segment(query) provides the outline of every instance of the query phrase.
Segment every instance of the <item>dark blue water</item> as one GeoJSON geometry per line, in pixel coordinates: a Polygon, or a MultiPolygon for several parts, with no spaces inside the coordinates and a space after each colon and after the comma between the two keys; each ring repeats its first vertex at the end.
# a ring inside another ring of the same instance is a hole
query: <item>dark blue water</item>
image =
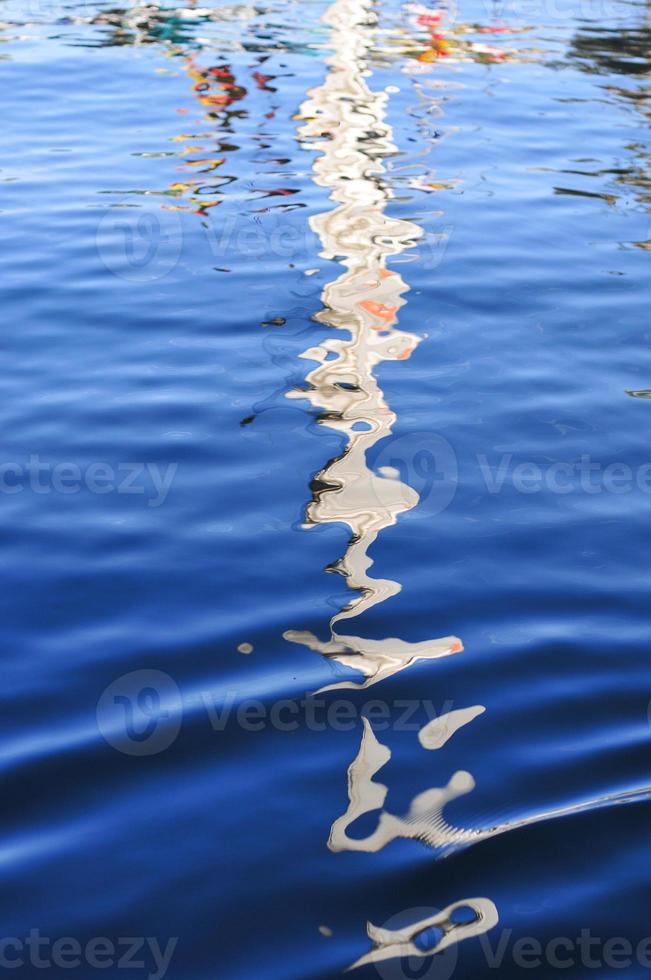
{"type": "Polygon", "coordinates": [[[371,952],[355,974],[383,979],[647,975],[651,964],[648,585],[648,529],[651,516],[651,300],[650,31],[648,7],[624,0],[459,1],[458,7],[419,7],[394,0],[106,8],[101,3],[5,0],[0,15],[4,106],[0,231],[4,259],[1,489],[3,677],[0,973],[23,977],[327,980],[371,952]],[[443,714],[427,749],[420,729],[443,714]],[[367,936],[367,921],[390,932],[367,936]],[[473,719],[449,713],[476,707],[473,719]]]}

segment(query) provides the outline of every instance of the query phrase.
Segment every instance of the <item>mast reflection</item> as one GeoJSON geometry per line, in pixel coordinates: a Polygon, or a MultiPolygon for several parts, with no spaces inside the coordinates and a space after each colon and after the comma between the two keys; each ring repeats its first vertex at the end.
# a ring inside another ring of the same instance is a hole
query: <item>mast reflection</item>
{"type": "Polygon", "coordinates": [[[324,84],[313,90],[301,109],[301,144],[321,152],[313,167],[315,183],[328,188],[336,208],[312,218],[310,223],[323,245],[322,256],[337,259],[346,270],[322,292],[323,307],[315,319],[346,336],[331,336],[301,356],[318,363],[306,376],[306,389],[287,392],[289,398],[306,398],[320,410],[319,422],[344,434],[346,442],[343,452],[320,471],[313,482],[313,496],[306,513],[307,526],[334,522],[347,524],[353,533],[346,551],[334,567],[357,595],[330,621],[330,637],[325,643],[309,632],[289,629],[284,635],[287,640],[304,645],[364,675],[364,682],[344,681],[321,689],[368,687],[420,660],[446,656],[463,650],[459,638],[451,636],[413,643],[397,638],[373,640],[342,631],[341,624],[401,591],[399,582],[371,577],[368,550],[383,529],[396,523],[398,515],[415,507],[419,499],[417,492],[390,473],[374,473],[367,464],[368,450],[391,433],[396,417],[386,401],[373,371],[384,360],[408,360],[421,338],[396,326],[408,286],[398,272],[386,268],[387,259],[414,245],[423,233],[416,224],[384,214],[392,193],[384,177],[384,159],[397,152],[385,117],[387,93],[370,91],[365,79],[376,17],[371,3],[360,0],[336,0],[323,17],[332,29],[328,74],[324,84]]]}

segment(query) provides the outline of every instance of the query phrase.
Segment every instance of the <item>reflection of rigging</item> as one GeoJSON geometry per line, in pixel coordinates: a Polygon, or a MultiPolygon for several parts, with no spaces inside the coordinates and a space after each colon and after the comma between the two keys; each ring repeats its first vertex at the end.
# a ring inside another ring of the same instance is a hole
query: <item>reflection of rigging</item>
{"type": "MultiPolygon", "coordinates": [[[[329,462],[313,481],[313,498],[307,509],[308,525],[343,521],[353,534],[345,554],[334,567],[358,595],[330,621],[331,637],[324,643],[309,632],[287,630],[285,639],[304,644],[343,665],[359,670],[366,678],[361,686],[369,686],[418,660],[445,656],[463,649],[456,636],[413,643],[394,638],[374,640],[339,632],[337,626],[401,591],[400,583],[368,576],[372,561],[367,552],[382,529],[395,523],[399,514],[416,506],[418,493],[395,477],[373,473],[365,461],[368,450],[391,433],[395,418],[373,373],[380,361],[408,359],[421,339],[395,326],[408,287],[397,271],[386,269],[386,259],[413,245],[422,232],[413,222],[389,217],[383,212],[392,193],[383,178],[383,159],[396,152],[385,117],[386,93],[369,91],[364,76],[374,33],[368,27],[373,16],[372,5],[361,0],[336,0],[323,18],[331,25],[334,54],[328,59],[329,71],[324,84],[311,92],[301,111],[303,144],[322,152],[314,164],[315,182],[328,188],[337,207],[310,220],[322,243],[324,256],[338,259],[346,270],[323,291],[324,308],[315,316],[318,321],[348,336],[330,337],[301,356],[318,363],[306,376],[307,389],[289,391],[288,398],[306,398],[321,411],[319,422],[342,433],[347,441],[342,454],[329,462]]],[[[349,680],[325,689],[360,686],[349,680]]]]}

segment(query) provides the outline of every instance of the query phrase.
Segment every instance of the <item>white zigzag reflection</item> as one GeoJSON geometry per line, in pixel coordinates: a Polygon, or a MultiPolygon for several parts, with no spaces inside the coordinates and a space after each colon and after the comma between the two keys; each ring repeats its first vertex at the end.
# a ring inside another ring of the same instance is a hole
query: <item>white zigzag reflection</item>
{"type": "MultiPolygon", "coordinates": [[[[338,631],[337,626],[398,593],[402,586],[394,580],[371,578],[368,551],[380,532],[420,501],[415,490],[384,470],[374,474],[367,464],[367,453],[377,442],[391,434],[395,418],[373,373],[380,361],[408,359],[421,338],[395,326],[408,286],[397,272],[386,268],[386,259],[413,245],[422,234],[417,225],[383,213],[392,191],[384,179],[384,158],[396,151],[385,115],[387,94],[370,90],[365,80],[367,55],[374,40],[372,0],[335,0],[323,18],[332,28],[328,76],[323,85],[313,90],[301,108],[303,144],[321,152],[314,165],[315,182],[329,189],[336,208],[311,219],[311,226],[321,240],[324,257],[338,259],[345,271],[322,291],[323,308],[315,319],[345,336],[333,335],[301,356],[317,363],[306,376],[306,390],[288,391],[288,398],[306,398],[321,412],[319,422],[346,435],[345,450],[318,473],[306,517],[307,526],[335,522],[348,524],[352,533],[349,545],[335,567],[356,595],[330,622],[330,638],[324,642],[308,631],[287,630],[284,636],[364,675],[363,682],[345,681],[323,687],[320,692],[344,688],[367,688],[421,660],[442,657],[462,651],[461,641],[453,636],[412,643],[399,638],[374,640],[338,631]]],[[[348,772],[349,810],[331,826],[329,849],[377,851],[396,836],[424,837],[425,828],[440,827],[444,803],[474,788],[471,775],[457,772],[446,788],[429,790],[415,799],[405,820],[381,810],[377,831],[361,842],[347,836],[347,827],[360,815],[383,807],[388,790],[372,778],[389,759],[392,752],[379,743],[365,718],[362,745],[348,772]]],[[[368,935],[376,945],[350,968],[403,955],[427,956],[470,935],[485,931],[497,922],[497,911],[488,899],[474,899],[459,903],[475,910],[476,922],[457,926],[449,917],[457,906],[452,906],[435,919],[443,927],[443,936],[436,949],[421,953],[411,940],[429,923],[394,932],[368,924],[368,935]]],[[[433,747],[446,736],[438,729],[423,736],[433,747]]]]}
{"type": "Polygon", "coordinates": [[[336,820],[332,826],[328,846],[333,851],[353,851],[376,852],[397,838],[413,838],[438,848],[467,842],[482,836],[480,832],[457,829],[447,824],[443,817],[443,809],[450,801],[471,792],[475,784],[470,773],[463,771],[456,772],[445,787],[429,789],[415,797],[406,816],[400,818],[382,809],[376,830],[363,840],[348,837],[347,829],[359,816],[383,806],[388,791],[386,786],[373,781],[373,776],[390,760],[391,752],[387,747],[379,743],[368,720],[364,718],[364,730],[359,752],[348,771],[349,806],[345,814],[336,820]]]}
{"type": "MultiPolygon", "coordinates": [[[[475,785],[472,775],[462,769],[454,773],[447,786],[431,788],[415,796],[405,817],[398,817],[381,809],[377,829],[364,839],[351,838],[346,831],[356,819],[364,814],[383,807],[388,790],[385,785],[374,782],[373,777],[391,759],[391,751],[377,740],[368,720],[364,718],[364,730],[359,751],[348,770],[348,787],[349,805],[345,813],[333,823],[328,844],[331,851],[361,851],[375,853],[398,838],[414,839],[442,853],[458,847],[463,847],[522,828],[549,820],[565,817],[603,807],[637,802],[651,798],[651,787],[646,786],[633,790],[604,796],[476,829],[467,829],[451,825],[444,819],[444,809],[451,801],[472,791],[475,785]]],[[[441,716],[443,723],[447,716],[441,716]]]]}
{"type": "Polygon", "coordinates": [[[417,335],[396,328],[397,314],[408,286],[397,272],[386,268],[386,258],[414,245],[423,232],[415,223],[386,216],[384,210],[392,192],[383,178],[383,159],[396,152],[390,127],[385,120],[386,92],[372,92],[365,83],[366,59],[373,41],[373,4],[362,0],[336,0],[323,17],[332,27],[331,45],[335,52],[328,60],[329,71],[324,84],[313,90],[301,109],[303,145],[321,151],[314,165],[315,182],[329,188],[337,207],[310,220],[322,243],[324,257],[337,258],[346,270],[324,289],[318,321],[347,334],[342,338],[332,336],[301,356],[318,363],[306,376],[307,389],[287,392],[288,398],[306,398],[321,411],[320,423],[346,434],[346,449],[316,476],[314,496],[307,509],[306,524],[346,523],[353,532],[349,546],[335,568],[358,595],[330,621],[331,638],[323,643],[312,632],[289,630],[284,633],[286,640],[304,645],[364,675],[364,682],[345,681],[321,688],[320,692],[343,688],[368,687],[422,659],[432,659],[462,651],[461,641],[453,636],[413,643],[397,638],[374,640],[338,632],[335,626],[400,592],[399,582],[369,577],[369,548],[383,529],[396,523],[398,515],[416,506],[419,498],[415,490],[390,474],[378,475],[367,466],[367,450],[391,433],[395,418],[373,373],[381,361],[407,359],[421,340],[417,335]]]}

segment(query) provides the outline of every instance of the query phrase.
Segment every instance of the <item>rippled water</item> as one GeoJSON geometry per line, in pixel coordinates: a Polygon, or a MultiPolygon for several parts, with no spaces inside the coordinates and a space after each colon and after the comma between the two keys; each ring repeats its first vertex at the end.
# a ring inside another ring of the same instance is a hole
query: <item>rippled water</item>
{"type": "Polygon", "coordinates": [[[648,523],[651,515],[649,251],[651,244],[649,7],[629,0],[466,0],[428,7],[391,0],[107,7],[82,0],[4,0],[0,13],[4,113],[0,231],[5,259],[3,445],[1,464],[4,670],[1,969],[19,976],[326,979],[354,965],[358,977],[405,978],[646,975],[651,962],[649,843],[648,523]],[[67,962],[54,943],[71,938],[67,962]],[[34,952],[30,929],[47,940],[34,952]]]}

